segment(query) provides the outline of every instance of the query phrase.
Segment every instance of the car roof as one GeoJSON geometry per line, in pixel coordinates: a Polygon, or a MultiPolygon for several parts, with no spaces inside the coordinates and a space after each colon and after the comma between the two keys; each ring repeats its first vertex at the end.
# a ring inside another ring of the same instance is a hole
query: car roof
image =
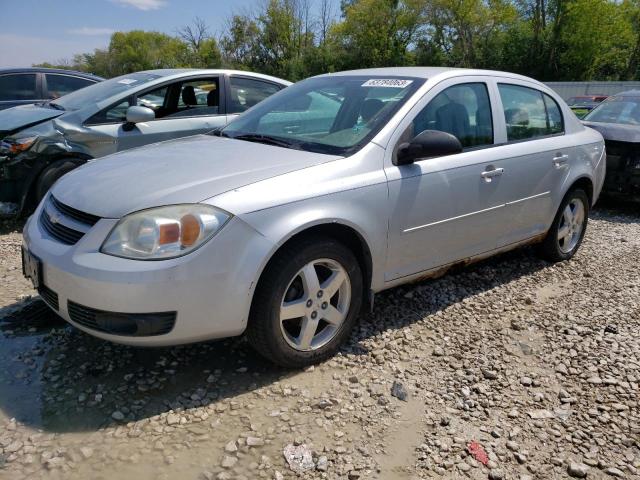
{"type": "Polygon", "coordinates": [[[191,74],[215,74],[238,75],[263,79],[286,85],[293,83],[287,80],[271,76],[253,72],[228,69],[208,69],[186,68],[181,69],[159,69],[136,72],[134,73],[143,73],[152,74],[166,79],[166,77],[174,77],[178,78],[184,75],[191,74]]]}
{"type": "Polygon", "coordinates": [[[51,73],[71,75],[89,79],[98,80],[105,80],[101,77],[93,74],[66,69],[49,68],[41,67],[22,67],[20,68],[0,68],[0,75],[4,74],[23,73],[51,73]]]}
{"type": "Polygon", "coordinates": [[[633,89],[635,90],[631,90],[623,92],[618,93],[612,96],[619,97],[640,97],[640,90],[638,89],[633,89]]]}
{"type": "Polygon", "coordinates": [[[436,77],[479,76],[496,76],[522,80],[542,84],[534,79],[514,73],[499,71],[446,67],[386,67],[382,68],[375,68],[354,70],[325,74],[319,76],[346,76],[350,75],[367,76],[412,77],[428,79],[432,79],[436,77]]]}

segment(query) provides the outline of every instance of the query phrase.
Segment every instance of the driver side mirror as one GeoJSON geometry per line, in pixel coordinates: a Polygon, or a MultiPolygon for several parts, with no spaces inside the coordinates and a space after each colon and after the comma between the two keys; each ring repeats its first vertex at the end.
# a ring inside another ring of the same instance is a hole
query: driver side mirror
{"type": "Polygon", "coordinates": [[[399,146],[394,164],[398,166],[411,164],[418,160],[434,157],[444,156],[461,153],[463,149],[462,145],[458,138],[453,135],[446,132],[434,130],[425,130],[413,138],[410,142],[404,143],[399,146]]]}
{"type": "Polygon", "coordinates": [[[155,119],[155,112],[151,109],[147,107],[141,106],[129,106],[126,112],[126,117],[125,130],[128,128],[130,131],[136,123],[142,123],[150,121],[155,119]]]}

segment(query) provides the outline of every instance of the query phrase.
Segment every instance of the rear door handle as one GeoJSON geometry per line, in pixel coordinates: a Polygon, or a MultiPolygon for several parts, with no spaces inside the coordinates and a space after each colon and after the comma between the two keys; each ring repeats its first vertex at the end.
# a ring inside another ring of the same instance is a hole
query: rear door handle
{"type": "Polygon", "coordinates": [[[565,154],[557,154],[553,159],[553,163],[555,167],[555,168],[560,169],[565,168],[568,164],[568,162],[569,156],[565,154]]]}
{"type": "Polygon", "coordinates": [[[494,177],[497,177],[502,175],[504,171],[504,168],[499,168],[487,167],[487,169],[481,173],[481,177],[487,182],[491,182],[494,177]]]}

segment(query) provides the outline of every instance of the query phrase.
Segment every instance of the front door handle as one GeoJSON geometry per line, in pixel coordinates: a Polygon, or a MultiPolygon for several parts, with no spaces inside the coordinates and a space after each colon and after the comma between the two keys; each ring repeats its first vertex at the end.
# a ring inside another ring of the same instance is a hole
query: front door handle
{"type": "Polygon", "coordinates": [[[568,166],[568,162],[569,156],[565,154],[561,154],[559,153],[554,157],[553,158],[553,164],[555,168],[560,169],[564,168],[568,166]]]}
{"type": "Polygon", "coordinates": [[[495,168],[491,166],[489,166],[486,170],[481,173],[481,177],[488,183],[491,182],[494,177],[497,177],[502,175],[504,171],[504,168],[495,168]]]}

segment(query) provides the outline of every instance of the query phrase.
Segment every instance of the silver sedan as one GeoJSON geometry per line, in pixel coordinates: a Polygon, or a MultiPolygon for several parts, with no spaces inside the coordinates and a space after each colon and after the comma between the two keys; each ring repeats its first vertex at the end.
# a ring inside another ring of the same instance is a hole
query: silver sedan
{"type": "Polygon", "coordinates": [[[105,340],[143,346],[179,344],[246,333],[257,350],[276,363],[296,368],[320,361],[335,353],[350,332],[364,304],[373,302],[374,293],[526,244],[538,243],[540,254],[552,262],[570,259],[577,251],[585,233],[590,209],[597,199],[606,173],[602,135],[584,126],[553,91],[532,79],[509,73],[438,68],[394,68],[345,72],[310,78],[273,95],[214,135],[201,135],[124,152],[80,168],[61,179],[31,217],[24,231],[24,268],[49,306],[74,326],[105,340]]]}
{"type": "Polygon", "coordinates": [[[211,131],[215,128],[222,127],[252,106],[289,85],[289,81],[245,71],[202,69],[164,69],[131,73],[93,85],[48,102],[0,111],[0,202],[12,204],[16,213],[28,211],[40,200],[58,178],[87,161],[113,153],[153,143],[211,131]]]}

